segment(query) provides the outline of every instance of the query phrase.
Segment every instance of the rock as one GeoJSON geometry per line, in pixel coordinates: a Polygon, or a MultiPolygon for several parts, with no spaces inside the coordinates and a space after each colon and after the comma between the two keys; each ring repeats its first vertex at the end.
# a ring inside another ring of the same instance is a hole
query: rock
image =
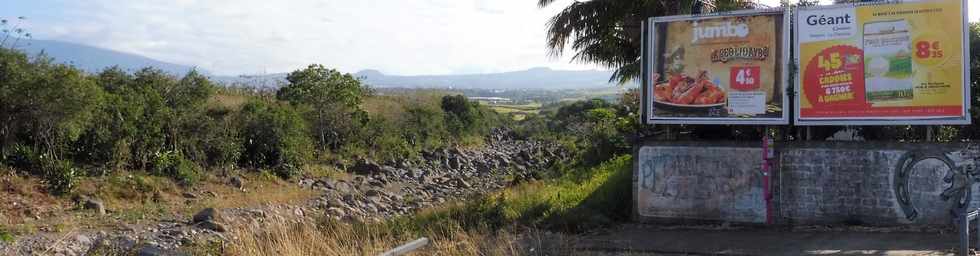
{"type": "Polygon", "coordinates": [[[245,187],[245,183],[243,179],[237,176],[234,176],[230,178],[229,183],[232,186],[238,189],[243,190],[245,187]]]}
{"type": "Polygon", "coordinates": [[[220,213],[216,209],[212,208],[207,208],[200,211],[193,216],[192,223],[198,223],[208,221],[221,221],[222,219],[220,213]]]}
{"type": "Polygon", "coordinates": [[[331,198],[327,200],[326,205],[328,207],[336,207],[338,208],[347,206],[348,205],[338,198],[331,198]]]}
{"type": "Polygon", "coordinates": [[[343,193],[349,193],[353,192],[353,187],[349,184],[345,182],[341,181],[339,181],[333,184],[333,188],[337,191],[343,193]]]}
{"type": "Polygon", "coordinates": [[[226,232],[227,230],[225,226],[224,225],[214,221],[208,220],[206,221],[200,222],[196,224],[197,226],[219,232],[226,232]]]}
{"type": "Polygon", "coordinates": [[[337,216],[344,216],[346,215],[343,209],[342,209],[338,207],[331,207],[326,210],[326,213],[330,215],[337,216]]]}
{"type": "Polygon", "coordinates": [[[449,164],[448,164],[451,169],[460,169],[460,168],[462,165],[460,158],[456,156],[454,156],[449,159],[449,164]]]}
{"type": "Polygon", "coordinates": [[[461,178],[457,178],[453,180],[453,181],[457,187],[468,188],[472,187],[471,186],[471,184],[470,184],[461,178]]]}
{"type": "Polygon", "coordinates": [[[102,215],[106,214],[106,208],[104,202],[98,199],[92,198],[85,196],[81,196],[79,201],[83,208],[93,210],[99,214],[102,215]]]}
{"type": "Polygon", "coordinates": [[[141,247],[138,251],[136,255],[141,256],[179,256],[188,255],[177,251],[163,249],[153,245],[146,245],[141,247]]]}
{"type": "Polygon", "coordinates": [[[358,159],[356,162],[349,170],[357,174],[366,175],[380,173],[382,168],[381,166],[375,163],[365,159],[358,159]]]}
{"type": "Polygon", "coordinates": [[[191,199],[198,199],[199,197],[199,196],[193,193],[189,192],[183,192],[182,195],[184,198],[191,199]]]}
{"type": "Polygon", "coordinates": [[[298,183],[299,186],[305,188],[309,188],[313,187],[316,182],[312,179],[301,179],[298,183]]]}
{"type": "Polygon", "coordinates": [[[382,192],[378,190],[369,190],[365,192],[365,196],[370,197],[376,197],[381,196],[382,192]]]}

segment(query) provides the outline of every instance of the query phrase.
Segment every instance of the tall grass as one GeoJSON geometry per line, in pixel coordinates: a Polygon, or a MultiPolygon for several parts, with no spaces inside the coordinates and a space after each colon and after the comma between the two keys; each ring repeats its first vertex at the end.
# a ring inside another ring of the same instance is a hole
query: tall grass
{"type": "Polygon", "coordinates": [[[427,237],[433,242],[418,255],[568,255],[574,252],[573,241],[561,234],[567,232],[579,232],[611,224],[628,218],[630,210],[631,156],[619,156],[596,167],[574,169],[553,180],[526,183],[492,194],[438,208],[424,210],[414,215],[370,223],[344,223],[325,218],[315,225],[280,222],[254,223],[236,230],[230,250],[230,255],[375,255],[421,237],[427,237]]]}

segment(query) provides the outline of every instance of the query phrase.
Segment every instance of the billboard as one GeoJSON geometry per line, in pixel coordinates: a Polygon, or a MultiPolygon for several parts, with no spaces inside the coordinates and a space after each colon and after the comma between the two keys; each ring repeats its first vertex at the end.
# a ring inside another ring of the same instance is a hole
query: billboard
{"type": "Polygon", "coordinates": [[[789,42],[788,27],[788,17],[783,9],[735,12],[701,16],[675,16],[650,18],[645,28],[644,59],[644,113],[647,123],[662,124],[788,124],[788,98],[786,94],[789,42]]]}
{"type": "Polygon", "coordinates": [[[966,0],[934,0],[855,5],[843,5],[803,8],[796,10],[795,51],[797,69],[796,76],[796,125],[814,125],[969,124],[969,79],[967,43],[966,0]]]}

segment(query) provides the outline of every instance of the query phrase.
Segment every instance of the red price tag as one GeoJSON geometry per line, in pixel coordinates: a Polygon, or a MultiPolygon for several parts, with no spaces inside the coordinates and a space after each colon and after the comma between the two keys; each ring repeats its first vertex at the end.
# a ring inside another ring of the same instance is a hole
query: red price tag
{"type": "Polygon", "coordinates": [[[753,66],[749,67],[732,67],[730,74],[730,87],[735,90],[747,91],[750,90],[756,90],[760,88],[760,76],[761,68],[758,66],[753,66]]]}

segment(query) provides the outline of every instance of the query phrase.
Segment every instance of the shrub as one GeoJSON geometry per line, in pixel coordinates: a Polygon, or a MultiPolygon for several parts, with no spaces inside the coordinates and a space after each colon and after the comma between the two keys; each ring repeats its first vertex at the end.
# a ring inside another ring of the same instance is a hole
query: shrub
{"type": "Polygon", "coordinates": [[[308,134],[306,122],[294,108],[287,104],[268,103],[263,101],[251,101],[244,105],[241,114],[241,131],[243,146],[242,156],[239,162],[243,167],[258,168],[266,168],[276,170],[277,175],[287,179],[298,172],[310,158],[313,150],[308,134]]]}
{"type": "Polygon", "coordinates": [[[42,158],[43,178],[50,192],[57,195],[61,195],[69,193],[74,189],[79,171],[74,167],[70,161],[62,160],[58,160],[47,158],[42,158]]]}
{"type": "Polygon", "coordinates": [[[167,177],[170,177],[185,185],[192,184],[197,181],[200,172],[199,168],[196,164],[184,157],[184,155],[178,151],[165,151],[155,154],[155,155],[152,165],[151,173],[167,177]]]}
{"type": "Polygon", "coordinates": [[[242,142],[238,125],[231,109],[219,106],[187,118],[181,128],[184,134],[180,147],[186,154],[187,158],[198,163],[203,166],[214,168],[226,168],[233,167],[238,161],[242,153],[242,142]]]}
{"type": "Polygon", "coordinates": [[[410,145],[414,146],[419,150],[440,148],[445,145],[445,141],[449,139],[449,133],[445,124],[445,113],[439,109],[421,105],[408,107],[405,113],[400,126],[404,137],[410,145]]]}
{"type": "Polygon", "coordinates": [[[40,158],[38,153],[31,147],[20,144],[15,144],[10,147],[9,152],[5,152],[3,156],[4,163],[23,172],[33,173],[37,173],[38,165],[40,158]]]}

